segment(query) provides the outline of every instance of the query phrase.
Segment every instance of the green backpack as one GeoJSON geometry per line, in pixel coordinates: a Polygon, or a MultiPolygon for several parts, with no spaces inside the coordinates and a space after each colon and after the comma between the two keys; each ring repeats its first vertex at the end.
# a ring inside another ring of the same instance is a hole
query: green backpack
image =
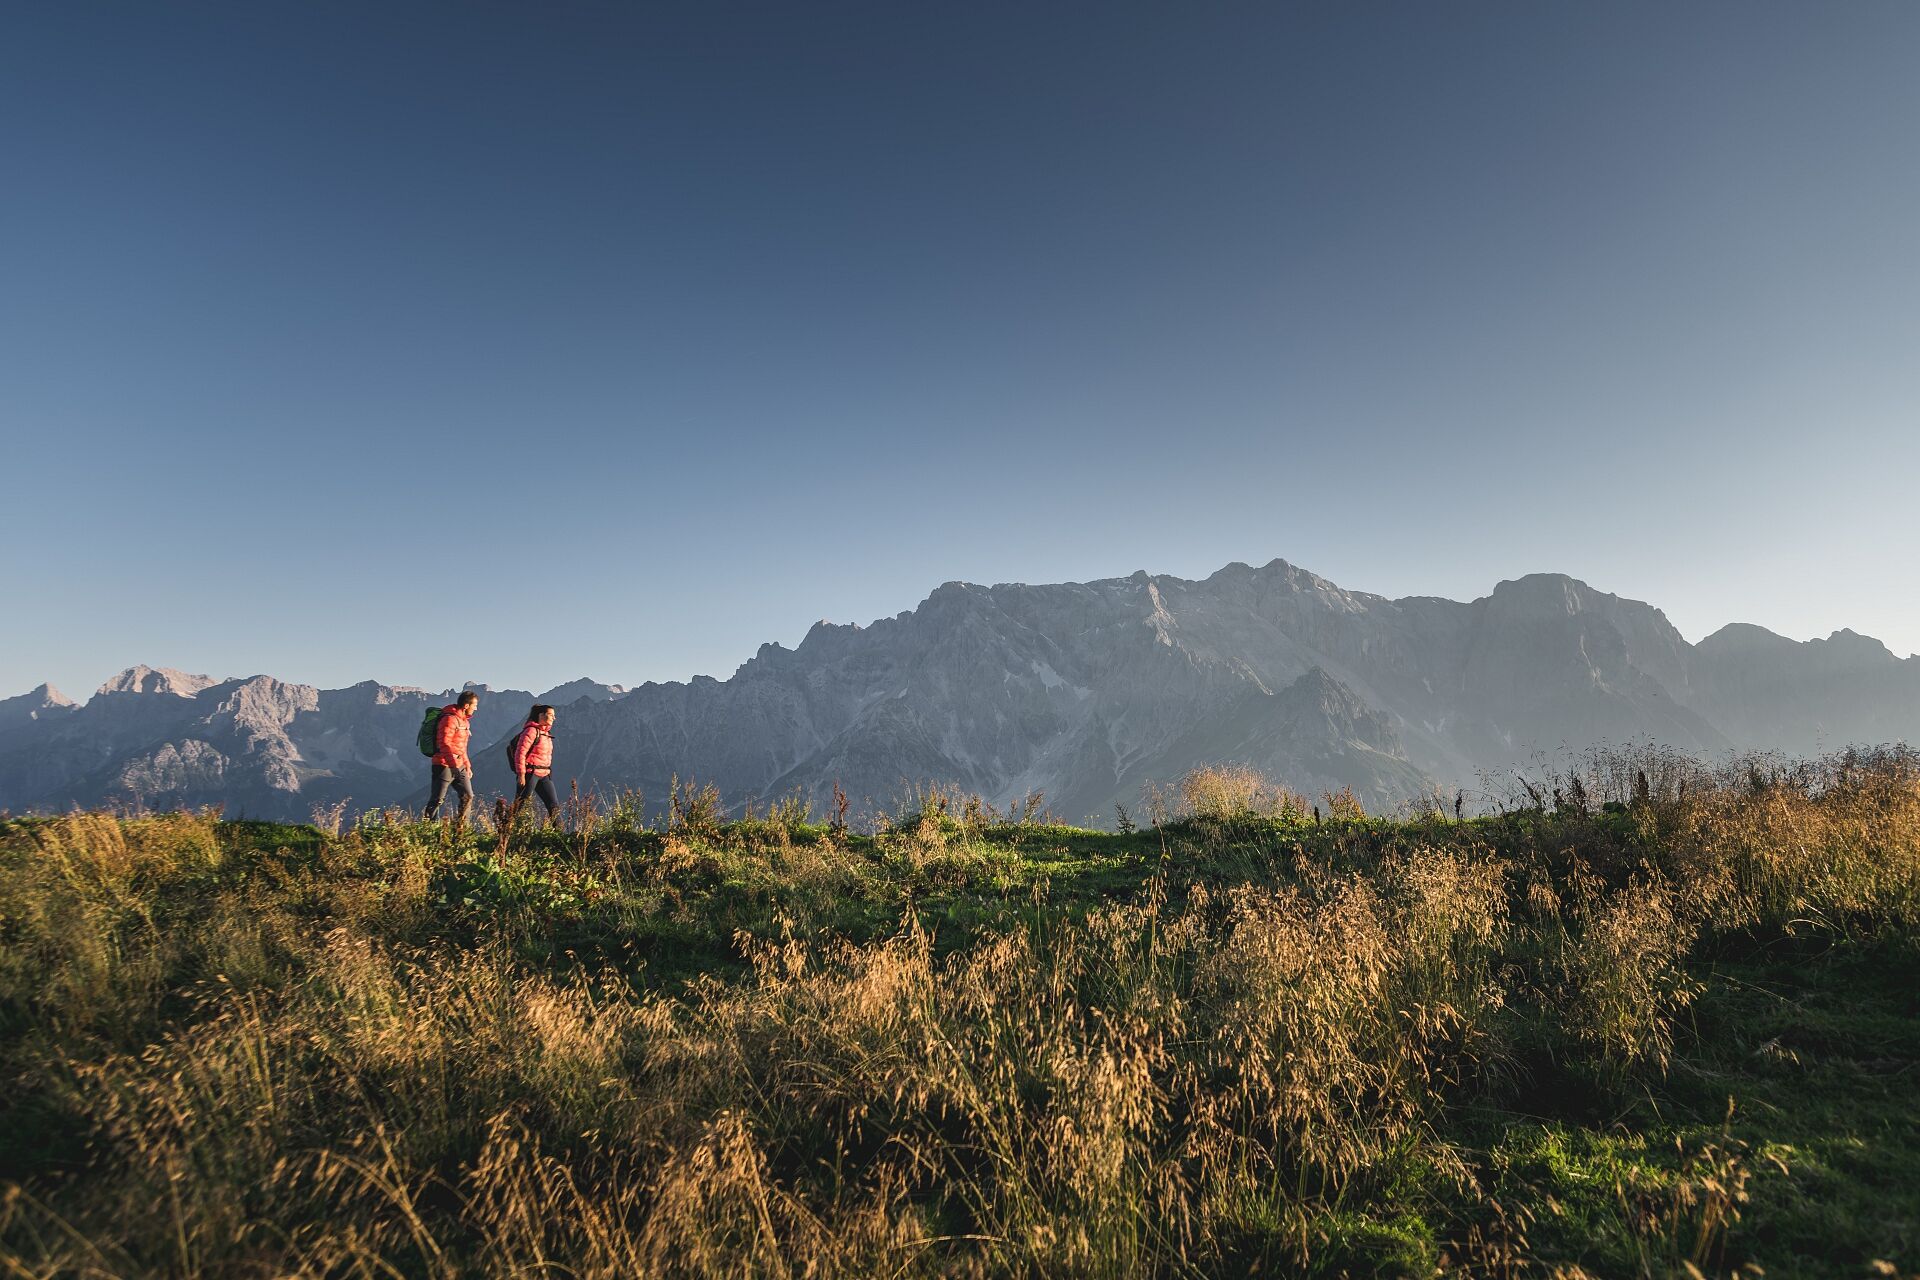
{"type": "Polygon", "coordinates": [[[423,755],[430,757],[438,753],[437,726],[444,709],[436,706],[430,708],[426,711],[417,735],[417,746],[423,755]]]}

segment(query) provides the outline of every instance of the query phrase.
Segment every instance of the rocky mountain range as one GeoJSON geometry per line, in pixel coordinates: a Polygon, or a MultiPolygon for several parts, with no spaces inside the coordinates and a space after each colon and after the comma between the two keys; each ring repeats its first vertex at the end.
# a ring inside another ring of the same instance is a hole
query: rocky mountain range
{"type": "MultiPolygon", "coordinates": [[[[1463,784],[1545,753],[1648,738],[1701,755],[1749,748],[1798,754],[1920,737],[1920,663],[1850,631],[1803,643],[1738,623],[1690,645],[1656,608],[1546,573],[1505,582],[1474,602],[1354,593],[1278,559],[1259,568],[1233,563],[1201,582],[1144,573],[1082,584],[943,584],[915,609],[863,626],[818,623],[794,650],[768,643],[731,676],[622,688],[581,679],[542,694],[484,690],[475,736],[481,787],[500,791],[509,783],[502,742],[534,700],[562,705],[556,774],[602,794],[636,788],[657,805],[674,775],[714,782],[733,806],[799,792],[824,806],[837,782],[861,806],[893,804],[918,784],[951,784],[1005,805],[1042,790],[1052,811],[1077,820],[1137,802],[1144,783],[1171,781],[1200,762],[1247,762],[1307,793],[1349,785],[1372,808],[1463,784]]],[[[367,683],[330,691],[259,676],[228,680],[135,666],[79,706],[47,686],[0,702],[0,807],[18,812],[103,804],[155,807],[224,803],[229,813],[298,818],[337,802],[358,809],[420,802],[427,770],[413,743],[422,712],[453,695],[367,683]]]]}
{"type": "MultiPolygon", "coordinates": [[[[0,808],[18,812],[88,807],[164,808],[221,804],[231,815],[306,819],[317,809],[343,803],[357,810],[418,801],[428,768],[414,743],[425,709],[450,703],[458,690],[435,692],[366,682],[335,691],[284,682],[269,676],[221,679],[138,665],[105,682],[83,706],[47,686],[0,702],[0,808]]],[[[624,695],[625,689],[580,679],[543,695],[471,685],[483,695],[475,721],[475,740],[491,742],[515,730],[535,700],[576,705],[624,695]]]]}

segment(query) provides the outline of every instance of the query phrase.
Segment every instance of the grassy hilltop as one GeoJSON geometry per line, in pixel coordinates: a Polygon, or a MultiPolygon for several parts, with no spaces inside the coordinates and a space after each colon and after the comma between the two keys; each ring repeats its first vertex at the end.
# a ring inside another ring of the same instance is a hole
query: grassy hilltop
{"type": "Polygon", "coordinates": [[[1671,757],[1599,760],[1496,817],[1376,820],[1339,796],[1312,806],[1228,769],[1197,773],[1138,830],[1095,833],[934,797],[865,834],[786,810],[724,821],[710,792],[687,789],[660,830],[627,804],[574,813],[570,831],[458,835],[395,815],[339,832],[186,815],[12,820],[0,830],[0,1260],[18,1276],[1359,1276],[1590,1277],[1913,1275],[1920,1263],[1920,766],[1902,753],[1708,771],[1671,757]]]}

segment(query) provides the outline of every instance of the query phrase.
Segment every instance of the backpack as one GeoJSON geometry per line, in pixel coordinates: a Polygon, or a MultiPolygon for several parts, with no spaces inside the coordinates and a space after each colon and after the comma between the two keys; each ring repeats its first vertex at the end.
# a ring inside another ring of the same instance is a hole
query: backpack
{"type": "Polygon", "coordinates": [[[515,755],[518,744],[527,731],[524,724],[521,729],[508,738],[506,744],[506,760],[509,772],[515,772],[515,755]]]}
{"type": "Polygon", "coordinates": [[[439,707],[432,707],[426,711],[417,735],[417,746],[423,755],[430,757],[438,753],[437,726],[444,709],[439,707]]]}

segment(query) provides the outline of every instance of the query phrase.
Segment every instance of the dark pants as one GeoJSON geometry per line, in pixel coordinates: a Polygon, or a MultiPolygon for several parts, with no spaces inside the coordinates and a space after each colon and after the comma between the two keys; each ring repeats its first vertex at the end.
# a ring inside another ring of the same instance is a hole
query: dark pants
{"type": "Polygon", "coordinates": [[[550,776],[537,776],[528,774],[517,790],[515,800],[516,805],[524,804],[529,797],[537,795],[545,807],[549,822],[554,820],[558,805],[556,793],[550,776]]]}
{"type": "Polygon", "coordinates": [[[450,786],[459,798],[455,819],[456,823],[465,823],[472,801],[471,770],[459,769],[435,763],[432,768],[432,781],[430,797],[424,813],[428,820],[435,818],[450,786]]]}

